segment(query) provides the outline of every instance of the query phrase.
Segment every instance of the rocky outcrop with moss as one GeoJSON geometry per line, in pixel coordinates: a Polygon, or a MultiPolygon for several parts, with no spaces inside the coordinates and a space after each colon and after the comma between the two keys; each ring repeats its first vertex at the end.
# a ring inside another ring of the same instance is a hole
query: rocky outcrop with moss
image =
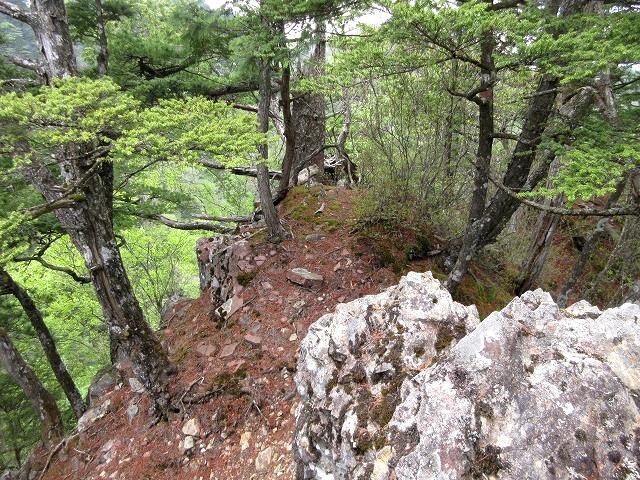
{"type": "Polygon", "coordinates": [[[640,306],[628,304],[602,312],[583,301],[561,311],[545,291],[528,292],[479,323],[475,309],[453,302],[447,291],[429,274],[409,273],[399,284],[378,295],[365,297],[339,307],[313,324],[301,346],[296,383],[303,402],[298,412],[294,448],[301,478],[423,480],[476,478],[529,479],[583,478],[596,479],[640,478],[640,306]]]}

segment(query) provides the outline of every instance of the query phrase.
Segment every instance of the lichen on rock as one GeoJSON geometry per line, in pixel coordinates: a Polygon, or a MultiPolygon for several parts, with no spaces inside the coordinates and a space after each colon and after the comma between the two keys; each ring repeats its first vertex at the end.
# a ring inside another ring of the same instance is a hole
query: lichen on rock
{"type": "Polygon", "coordinates": [[[314,323],[301,345],[296,384],[303,402],[298,412],[294,446],[301,478],[403,480],[488,478],[511,479],[623,479],[640,478],[640,307],[628,304],[602,312],[583,301],[562,311],[544,291],[527,292],[479,324],[476,309],[453,302],[447,291],[431,275],[412,272],[381,294],[365,297],[340,306],[314,323]]]}

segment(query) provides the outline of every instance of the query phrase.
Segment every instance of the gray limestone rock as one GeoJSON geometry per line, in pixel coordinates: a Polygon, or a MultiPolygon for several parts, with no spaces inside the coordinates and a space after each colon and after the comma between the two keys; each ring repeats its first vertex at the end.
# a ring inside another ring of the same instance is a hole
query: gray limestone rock
{"type": "Polygon", "coordinates": [[[527,292],[499,312],[494,312],[478,325],[476,310],[456,303],[430,274],[411,273],[385,292],[338,306],[333,314],[325,315],[312,325],[301,346],[296,382],[303,403],[298,412],[294,447],[301,478],[401,480],[490,478],[499,479],[639,479],[640,471],[640,307],[628,304],[602,312],[584,302],[562,311],[544,291],[527,292]]]}

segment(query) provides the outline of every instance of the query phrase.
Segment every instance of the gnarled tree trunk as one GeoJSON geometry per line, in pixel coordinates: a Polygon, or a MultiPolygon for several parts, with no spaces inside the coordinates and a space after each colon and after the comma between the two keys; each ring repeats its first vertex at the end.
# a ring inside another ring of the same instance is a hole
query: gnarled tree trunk
{"type": "MultiPolygon", "coordinates": [[[[166,388],[168,377],[172,370],[167,356],[145,319],[125,270],[115,236],[112,221],[112,210],[113,166],[109,160],[83,160],[79,148],[74,155],[65,151],[65,157],[72,157],[73,161],[62,158],[59,163],[67,184],[73,184],[82,178],[86,179],[79,190],[85,199],[76,207],[55,210],[56,216],[83,257],[86,267],[90,274],[93,285],[112,339],[118,352],[117,356],[123,355],[130,359],[135,373],[152,397],[158,414],[165,415],[169,406],[169,400],[166,388]]],[[[28,169],[28,177],[49,203],[59,198],[60,191],[48,170],[43,165],[34,165],[28,169]]]]}
{"type": "Polygon", "coordinates": [[[108,69],[108,62],[109,56],[107,39],[104,12],[101,0],[95,0],[96,14],[96,24],[98,35],[98,48],[97,61],[98,75],[103,76],[107,75],[108,69]]]}
{"type": "MultiPolygon", "coordinates": [[[[83,258],[88,270],[112,338],[120,352],[131,360],[134,371],[151,396],[157,413],[165,417],[169,407],[169,399],[167,389],[168,375],[172,369],[167,356],[145,319],[126,273],[116,241],[112,220],[113,186],[113,167],[111,162],[90,153],[94,146],[79,144],[59,152],[56,159],[59,166],[62,179],[67,186],[75,186],[83,198],[76,206],[55,210],[55,214],[83,258]]],[[[63,0],[32,0],[29,12],[19,11],[14,17],[31,25],[44,58],[44,68],[47,84],[53,79],[73,76],[77,74],[74,51],[69,32],[63,0]]],[[[24,170],[30,181],[49,203],[58,200],[64,191],[43,163],[35,162],[24,170]]],[[[0,0],[0,7],[5,8],[4,0],[0,0]]]]}
{"type": "Polygon", "coordinates": [[[4,329],[0,328],[0,363],[15,383],[19,385],[30,401],[42,424],[42,442],[47,449],[56,445],[62,437],[64,432],[60,413],[54,398],[37,377],[34,372],[26,363],[11,341],[4,329]]]}
{"type": "Polygon", "coordinates": [[[54,79],[73,76],[77,74],[77,66],[68,24],[64,0],[31,0],[30,9],[30,19],[29,23],[34,32],[43,58],[42,71],[45,84],[50,84],[54,79]]]}
{"type": "MultiPolygon", "coordinates": [[[[531,169],[538,147],[545,136],[553,138],[558,135],[557,126],[542,134],[551,116],[557,94],[556,90],[559,84],[558,79],[543,77],[540,82],[536,92],[531,98],[525,122],[501,183],[513,191],[529,191],[547,176],[549,167],[556,155],[546,151],[541,165],[533,173],[531,169]]],[[[446,284],[450,291],[455,291],[464,276],[468,271],[472,260],[480,250],[495,241],[521,203],[502,189],[498,189],[492,198],[481,217],[473,223],[467,231],[461,248],[458,253],[456,262],[448,277],[446,284]]],[[[594,89],[590,87],[583,87],[560,108],[559,117],[569,127],[575,126],[591,107],[594,99],[594,89]]]]}
{"type": "Polygon", "coordinates": [[[44,321],[41,313],[26,290],[16,283],[9,273],[0,267],[0,286],[5,291],[13,295],[21,305],[37,335],[53,372],[66,396],[69,401],[76,418],[79,419],[86,410],[85,404],[74,382],[57,350],[55,342],[51,333],[44,321]]]}
{"type": "MultiPolygon", "coordinates": [[[[274,205],[269,180],[269,174],[267,165],[268,157],[268,145],[266,140],[259,147],[260,158],[257,167],[257,182],[261,208],[263,213],[269,234],[270,242],[277,243],[284,239],[285,233],[274,205]]],[[[258,131],[267,135],[269,128],[269,108],[271,100],[271,65],[269,59],[262,59],[260,63],[261,74],[261,78],[259,90],[258,121],[258,131]]],[[[269,28],[269,22],[267,18],[263,18],[262,22],[265,27],[269,28]]]]}

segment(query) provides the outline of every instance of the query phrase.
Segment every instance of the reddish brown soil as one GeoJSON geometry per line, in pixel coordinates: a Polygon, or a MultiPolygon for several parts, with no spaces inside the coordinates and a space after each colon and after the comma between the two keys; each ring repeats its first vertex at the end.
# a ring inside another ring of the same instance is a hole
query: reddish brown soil
{"type": "Polygon", "coordinates": [[[291,479],[295,477],[291,449],[296,399],[293,380],[299,344],[311,323],[340,303],[368,294],[376,293],[395,282],[398,277],[388,269],[379,269],[371,252],[357,242],[356,234],[350,234],[352,193],[344,190],[317,188],[310,191],[294,191],[281,210],[295,237],[276,246],[262,242],[257,234],[252,240],[255,255],[265,255],[267,259],[242,294],[245,306],[223,326],[217,325],[208,295],[178,305],[163,334],[163,342],[179,371],[171,386],[171,392],[183,412],[172,416],[169,420],[150,427],[149,400],[143,395],[134,395],[126,384],[105,396],[112,401],[111,411],[53,458],[45,480],[110,478],[117,479],[291,479]],[[295,285],[286,279],[286,272],[293,267],[302,267],[325,276],[320,288],[308,289],[295,285]],[[178,445],[184,437],[181,430],[185,421],[196,416],[200,422],[201,434],[192,453],[186,456],[178,445]],[[270,446],[273,450],[272,462],[266,471],[256,473],[255,460],[257,454],[270,446]],[[185,405],[185,400],[213,391],[218,392],[203,404],[185,405]],[[130,424],[126,412],[129,402],[139,398],[139,412],[130,424]],[[219,358],[224,345],[238,342],[234,353],[226,358],[219,358]],[[260,336],[261,344],[256,346],[243,339],[248,332],[260,336]],[[240,436],[248,431],[251,435],[248,445],[242,450],[240,436]],[[322,233],[326,238],[307,240],[307,235],[322,233]],[[323,213],[313,215],[323,202],[326,206],[323,213]],[[188,389],[182,404],[178,401],[188,389]],[[214,352],[207,356],[206,347],[214,352]]]}

